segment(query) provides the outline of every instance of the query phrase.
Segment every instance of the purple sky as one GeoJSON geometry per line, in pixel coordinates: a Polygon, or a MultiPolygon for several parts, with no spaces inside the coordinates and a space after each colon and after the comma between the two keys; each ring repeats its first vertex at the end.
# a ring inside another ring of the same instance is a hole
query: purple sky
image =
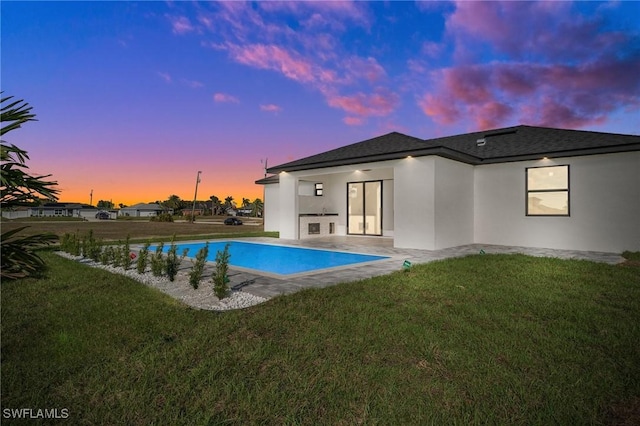
{"type": "Polygon", "coordinates": [[[261,197],[262,188],[252,183],[263,175],[261,160],[267,158],[271,166],[393,131],[426,138],[521,124],[635,134],[640,134],[640,2],[300,2],[26,2],[2,1],[2,91],[31,103],[39,120],[4,138],[29,152],[33,173],[51,173],[62,189],[61,201],[88,202],[91,189],[94,203],[101,199],[127,204],[167,199],[172,193],[192,200],[197,170],[203,171],[197,198],[232,196],[236,199],[261,197]]]}

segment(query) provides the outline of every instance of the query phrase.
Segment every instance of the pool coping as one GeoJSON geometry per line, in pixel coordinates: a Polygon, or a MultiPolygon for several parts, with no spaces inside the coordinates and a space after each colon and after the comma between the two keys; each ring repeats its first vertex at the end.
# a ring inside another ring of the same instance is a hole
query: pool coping
{"type": "MultiPolygon", "coordinates": [[[[238,242],[258,244],[309,250],[326,251],[366,256],[373,256],[382,257],[381,259],[377,259],[324,268],[320,268],[308,271],[288,274],[282,274],[234,265],[229,264],[229,270],[235,270],[249,274],[254,274],[280,280],[287,280],[311,276],[318,274],[343,270],[353,267],[371,265],[378,262],[390,260],[392,256],[352,251],[329,248],[311,247],[280,243],[274,243],[270,241],[254,241],[252,237],[242,237],[238,238],[225,238],[209,240],[201,240],[203,239],[181,241],[174,243],[178,246],[188,244],[200,244],[208,242],[211,243],[238,242]]],[[[137,244],[132,246],[132,250],[139,250],[143,245],[137,244]]],[[[215,265],[215,261],[207,261],[207,265],[211,266],[215,265]]],[[[186,259],[193,260],[188,255],[186,259]]],[[[165,244],[165,248],[170,246],[165,244]]],[[[158,244],[151,244],[153,246],[158,244]]]]}
{"type": "MultiPolygon", "coordinates": [[[[255,242],[296,247],[323,249],[373,255],[389,256],[389,259],[379,260],[298,274],[294,276],[274,277],[243,268],[229,267],[230,288],[268,299],[276,296],[293,293],[308,288],[322,288],[334,285],[388,274],[402,269],[405,259],[414,264],[418,264],[481,253],[491,254],[495,253],[508,254],[518,253],[535,256],[569,259],[580,259],[615,264],[625,260],[617,253],[564,250],[483,244],[472,244],[438,250],[402,249],[391,247],[391,242],[380,245],[372,244],[370,239],[351,239],[347,237],[337,237],[297,240],[279,239],[267,237],[244,237],[242,238],[221,238],[221,240],[229,240],[255,242]]],[[[186,271],[191,269],[192,262],[185,259],[180,269],[186,271]]],[[[210,276],[214,262],[207,262],[204,275],[210,276]]],[[[188,241],[181,241],[176,243],[206,242],[206,239],[195,239],[188,241]]],[[[137,250],[143,246],[142,244],[131,245],[133,250],[137,250]]]]}

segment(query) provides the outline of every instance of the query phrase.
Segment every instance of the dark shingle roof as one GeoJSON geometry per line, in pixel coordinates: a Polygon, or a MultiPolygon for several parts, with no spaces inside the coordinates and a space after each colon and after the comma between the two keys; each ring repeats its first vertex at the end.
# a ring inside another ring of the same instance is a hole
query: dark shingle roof
{"type": "Polygon", "coordinates": [[[474,165],[534,159],[544,157],[560,157],[640,150],[640,136],[597,132],[548,128],[520,125],[518,126],[426,140],[416,138],[395,132],[273,167],[268,169],[269,173],[312,169],[395,159],[412,156],[437,155],[474,165]],[[484,139],[484,145],[479,146],[477,140],[484,139]]]}
{"type": "Polygon", "coordinates": [[[380,157],[400,158],[404,156],[402,153],[413,150],[422,149],[425,145],[423,140],[396,132],[393,132],[388,134],[328,151],[315,155],[291,162],[270,168],[267,172],[274,173],[285,170],[299,170],[365,162],[374,161],[378,161],[385,158],[380,157]]]}

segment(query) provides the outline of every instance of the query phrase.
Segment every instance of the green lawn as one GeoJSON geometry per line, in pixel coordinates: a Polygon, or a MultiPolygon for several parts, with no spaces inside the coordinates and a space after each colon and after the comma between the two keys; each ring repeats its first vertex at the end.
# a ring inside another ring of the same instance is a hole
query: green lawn
{"type": "Polygon", "coordinates": [[[640,419],[640,268],[536,258],[519,255],[481,255],[432,263],[383,277],[280,297],[246,310],[220,313],[189,309],[165,295],[129,279],[45,253],[50,270],[46,279],[2,282],[2,408],[68,408],[68,424],[347,424],[620,424],[640,419]]]}

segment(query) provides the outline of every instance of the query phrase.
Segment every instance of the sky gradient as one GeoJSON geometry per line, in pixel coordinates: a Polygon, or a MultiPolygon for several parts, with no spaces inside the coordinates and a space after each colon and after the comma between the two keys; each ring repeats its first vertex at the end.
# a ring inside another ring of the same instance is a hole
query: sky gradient
{"type": "Polygon", "coordinates": [[[1,86],[4,93],[28,101],[39,120],[5,136],[5,140],[29,152],[31,173],[52,174],[62,191],[60,201],[88,203],[93,189],[93,204],[102,199],[125,204],[163,200],[174,194],[186,200],[193,200],[197,171],[202,171],[197,199],[232,196],[236,199],[262,197],[262,188],[253,182],[263,176],[263,159],[272,166],[394,131],[424,139],[521,124],[633,134],[640,132],[640,2],[284,2],[31,2],[1,1],[1,86]]]}

